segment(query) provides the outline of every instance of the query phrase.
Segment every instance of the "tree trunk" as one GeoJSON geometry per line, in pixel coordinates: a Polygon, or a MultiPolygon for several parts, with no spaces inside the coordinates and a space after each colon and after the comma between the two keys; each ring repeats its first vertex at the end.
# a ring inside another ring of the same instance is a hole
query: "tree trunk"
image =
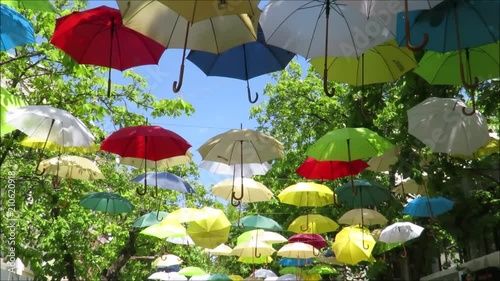
{"type": "Polygon", "coordinates": [[[117,281],[121,280],[120,277],[120,271],[136,252],[136,240],[138,236],[139,232],[135,230],[129,230],[129,239],[120,252],[120,253],[114,263],[113,263],[107,268],[102,271],[101,276],[101,281],[117,281]]]}

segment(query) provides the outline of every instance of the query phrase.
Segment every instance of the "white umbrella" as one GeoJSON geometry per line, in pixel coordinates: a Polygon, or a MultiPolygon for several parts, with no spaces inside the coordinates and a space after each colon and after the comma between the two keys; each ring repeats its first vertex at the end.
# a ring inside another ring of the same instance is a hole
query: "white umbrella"
{"type": "Polygon", "coordinates": [[[271,169],[271,165],[267,162],[263,163],[246,163],[242,165],[241,164],[229,165],[223,163],[212,161],[202,161],[199,166],[199,167],[204,169],[215,174],[232,175],[238,175],[239,177],[242,173],[244,177],[248,177],[256,175],[264,175],[271,169]]]}
{"type": "Polygon", "coordinates": [[[420,236],[424,228],[415,224],[407,222],[398,222],[388,226],[382,230],[379,237],[379,241],[387,243],[402,243],[416,238],[420,236]]]}
{"type": "Polygon", "coordinates": [[[266,281],[274,281],[278,280],[279,277],[277,276],[275,277],[267,277],[263,280],[266,281]]]}
{"type": "Polygon", "coordinates": [[[438,153],[458,154],[470,156],[489,141],[489,132],[486,118],[481,113],[477,111],[470,116],[463,113],[472,111],[465,103],[459,100],[451,98],[440,98],[432,97],[425,100],[407,111],[408,119],[408,129],[409,133],[417,138],[430,148],[433,152],[438,153]]]}
{"type": "Polygon", "coordinates": [[[272,271],[268,269],[265,269],[261,268],[256,270],[252,273],[251,277],[260,278],[277,277],[277,275],[272,271]]]}
{"type": "Polygon", "coordinates": [[[165,279],[163,280],[180,281],[186,281],[189,279],[185,276],[181,275],[176,272],[169,272],[167,278],[169,279],[165,279]]]}
{"type": "Polygon", "coordinates": [[[148,279],[155,280],[168,280],[169,276],[167,272],[156,272],[154,273],[148,277],[148,279]]]}
{"type": "Polygon", "coordinates": [[[165,267],[182,264],[183,260],[179,257],[175,255],[169,254],[168,254],[160,257],[159,257],[153,261],[153,265],[157,267],[165,267]]]}
{"type": "Polygon", "coordinates": [[[206,275],[197,276],[193,276],[188,280],[193,281],[205,281],[209,279],[211,275],[210,274],[206,274],[206,275]]]}
{"type": "Polygon", "coordinates": [[[300,277],[296,275],[292,274],[286,274],[281,276],[280,276],[275,280],[280,281],[301,281],[304,280],[300,277]]]}
{"type": "Polygon", "coordinates": [[[185,236],[174,237],[170,237],[166,239],[166,241],[174,244],[181,245],[194,245],[194,243],[190,236],[189,235],[185,235],[185,236]]]}
{"type": "Polygon", "coordinates": [[[6,119],[6,123],[20,130],[30,137],[54,143],[64,147],[91,147],[92,143],[94,142],[95,138],[85,124],[80,120],[67,111],[47,105],[37,105],[33,106],[28,106],[17,108],[7,112],[6,119]]]}
{"type": "Polygon", "coordinates": [[[233,196],[246,203],[263,202],[271,200],[273,197],[273,192],[261,183],[249,178],[234,177],[219,182],[214,185],[211,189],[211,194],[229,201],[233,198],[233,196]],[[240,186],[241,184],[242,188],[235,188],[235,186],[240,186]]]}

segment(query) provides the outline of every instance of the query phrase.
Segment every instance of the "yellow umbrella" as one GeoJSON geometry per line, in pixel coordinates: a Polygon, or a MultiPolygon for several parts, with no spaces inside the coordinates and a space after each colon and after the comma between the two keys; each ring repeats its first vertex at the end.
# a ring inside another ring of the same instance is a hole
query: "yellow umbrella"
{"type": "Polygon", "coordinates": [[[146,164],[148,168],[167,169],[178,165],[189,164],[192,160],[193,154],[188,151],[186,155],[173,157],[156,161],[147,160],[142,158],[127,157],[123,157],[119,159],[120,164],[131,166],[140,169],[144,169],[146,164]]]}
{"type": "Polygon", "coordinates": [[[316,257],[320,255],[320,251],[316,248],[311,245],[305,243],[299,242],[295,242],[293,243],[289,243],[280,248],[280,249],[277,253],[278,257],[279,256],[290,258],[294,258],[305,259],[316,257]]]}
{"type": "Polygon", "coordinates": [[[229,201],[231,200],[234,192],[236,198],[241,198],[240,200],[244,202],[249,203],[269,201],[273,197],[273,193],[265,186],[261,183],[249,178],[234,177],[236,178],[232,178],[224,180],[218,183],[213,186],[211,191],[212,195],[222,198],[229,201]],[[243,197],[239,186],[243,185],[243,197]],[[238,185],[238,188],[233,188],[238,185]]]}
{"type": "Polygon", "coordinates": [[[308,274],[302,274],[301,276],[304,281],[315,281],[322,280],[322,278],[320,274],[312,274],[306,273],[308,274]]]}
{"type": "Polygon", "coordinates": [[[464,159],[468,160],[482,158],[490,155],[494,153],[499,153],[500,151],[500,141],[498,136],[494,133],[490,133],[490,141],[476,151],[471,155],[470,156],[462,155],[453,155],[452,153],[451,157],[461,158],[464,159]]]}
{"type": "Polygon", "coordinates": [[[236,261],[248,264],[268,264],[272,262],[274,260],[269,256],[262,256],[258,258],[256,257],[241,257],[236,261]]]}
{"type": "Polygon", "coordinates": [[[37,169],[44,174],[48,175],[52,175],[67,179],[89,180],[104,179],[104,175],[93,161],[83,157],[68,155],[62,155],[64,156],[55,157],[41,161],[37,169]]]}
{"type": "Polygon", "coordinates": [[[287,230],[296,233],[301,233],[320,234],[335,231],[340,226],[336,222],[329,218],[318,214],[307,214],[309,215],[298,216],[289,226],[287,230]]]}
{"type": "Polygon", "coordinates": [[[239,275],[229,275],[228,277],[233,281],[241,281],[245,279],[241,276],[239,275]]]}
{"type": "Polygon", "coordinates": [[[362,261],[370,260],[371,254],[376,242],[368,230],[367,229],[352,226],[343,228],[336,236],[332,248],[335,254],[337,261],[352,265],[354,265],[362,261]]]}
{"type": "Polygon", "coordinates": [[[367,162],[369,166],[367,169],[372,171],[379,172],[391,171],[391,166],[397,163],[400,152],[400,148],[396,146],[393,147],[393,148],[387,151],[383,154],[382,155],[373,157],[367,162]]]}
{"type": "Polygon", "coordinates": [[[182,264],[183,260],[179,257],[175,255],[169,254],[165,255],[161,255],[163,256],[157,258],[153,261],[153,265],[156,267],[166,267],[171,266],[178,265],[182,264]]]}
{"type": "Polygon", "coordinates": [[[250,241],[252,240],[256,240],[267,243],[268,244],[280,243],[284,243],[288,241],[288,239],[278,233],[269,231],[265,231],[261,229],[257,229],[255,230],[247,231],[243,233],[237,237],[237,244],[250,241]]]}
{"type": "MultiPolygon", "coordinates": [[[[409,193],[413,194],[417,194],[427,196],[428,194],[427,190],[425,186],[426,185],[418,184],[415,180],[411,179],[408,179],[403,181],[395,187],[392,191],[393,192],[397,193],[403,196],[409,193]]],[[[426,182],[428,177],[424,177],[424,182],[426,182]]]]}
{"type": "Polygon", "coordinates": [[[276,250],[271,246],[261,241],[255,240],[249,240],[251,241],[244,242],[239,244],[232,249],[231,255],[242,257],[256,257],[258,258],[264,256],[269,256],[273,254],[276,250]]]}
{"type": "Polygon", "coordinates": [[[64,147],[60,145],[53,142],[43,140],[31,137],[27,137],[19,143],[26,147],[38,149],[43,149],[45,144],[45,149],[49,151],[58,151],[62,153],[90,153],[95,152],[100,150],[100,144],[93,144],[89,147],[64,147]]]}
{"type": "Polygon", "coordinates": [[[301,182],[294,185],[292,185],[281,191],[278,197],[281,202],[284,203],[301,207],[319,207],[328,205],[333,204],[334,200],[334,193],[331,189],[324,185],[311,182],[301,182]]]}
{"type": "Polygon", "coordinates": [[[169,223],[171,224],[156,224],[149,226],[141,231],[140,233],[146,235],[155,237],[161,239],[163,239],[171,237],[176,237],[184,235],[186,235],[186,230],[182,225],[173,223],[169,223]]]}
{"type": "Polygon", "coordinates": [[[202,210],[194,208],[180,208],[170,213],[159,223],[163,225],[168,225],[172,223],[178,223],[176,224],[186,223],[200,219],[202,219],[209,215],[208,214],[203,212],[202,210]]]}
{"type": "Polygon", "coordinates": [[[223,212],[223,211],[209,207],[205,207],[201,210],[206,214],[203,218],[189,222],[187,233],[192,239],[196,245],[202,247],[212,249],[223,243],[224,243],[228,240],[231,224],[223,212]]]}
{"type": "Polygon", "coordinates": [[[221,256],[230,256],[232,251],[232,248],[224,244],[220,244],[220,245],[212,249],[205,249],[204,252],[207,253],[214,255],[221,256]]]}
{"type": "Polygon", "coordinates": [[[374,210],[364,208],[360,209],[354,209],[347,212],[338,219],[338,222],[342,224],[353,225],[384,225],[388,222],[387,218],[380,213],[374,210]]]}

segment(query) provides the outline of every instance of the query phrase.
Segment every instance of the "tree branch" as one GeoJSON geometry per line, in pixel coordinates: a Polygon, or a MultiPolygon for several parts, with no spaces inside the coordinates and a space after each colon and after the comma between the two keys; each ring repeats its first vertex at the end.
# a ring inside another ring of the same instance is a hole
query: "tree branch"
{"type": "Polygon", "coordinates": [[[129,238],[127,242],[121,250],[117,258],[108,268],[104,269],[101,273],[101,280],[108,281],[117,281],[121,280],[120,277],[120,271],[133,256],[136,252],[137,247],[136,246],[136,242],[139,232],[140,231],[135,230],[129,230],[129,238]]]}
{"type": "Polygon", "coordinates": [[[35,56],[41,55],[44,53],[40,52],[34,52],[36,53],[32,53],[25,55],[21,56],[17,56],[11,59],[1,62],[0,61],[0,66],[2,66],[11,62],[13,62],[20,59],[29,58],[35,56]]]}

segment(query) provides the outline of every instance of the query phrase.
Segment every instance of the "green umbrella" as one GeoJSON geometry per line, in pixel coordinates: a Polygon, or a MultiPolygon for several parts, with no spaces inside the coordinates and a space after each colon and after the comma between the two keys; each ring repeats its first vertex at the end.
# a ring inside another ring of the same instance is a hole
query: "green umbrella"
{"type": "Polygon", "coordinates": [[[190,266],[188,267],[182,268],[178,273],[179,275],[190,276],[200,276],[208,274],[202,269],[198,267],[190,266]]]}
{"type": "MultiPolygon", "coordinates": [[[[439,53],[431,51],[427,51],[420,61],[418,67],[413,71],[423,78],[430,84],[443,85],[451,85],[462,86],[462,82],[460,72],[459,51],[453,51],[445,53],[439,53]]],[[[477,77],[479,82],[500,77],[500,42],[490,44],[481,46],[462,51],[462,57],[464,61],[465,78],[473,77],[477,77]]],[[[473,81],[469,81],[471,84],[473,81]]]]}
{"type": "Polygon", "coordinates": [[[338,273],[336,269],[330,265],[321,264],[317,264],[319,265],[316,265],[309,270],[308,271],[309,274],[316,274],[325,275],[332,274],[336,274],[338,273]]]}
{"type": "Polygon", "coordinates": [[[212,275],[206,280],[209,281],[232,281],[232,280],[229,276],[225,274],[218,273],[213,275],[212,275]]]}
{"type": "Polygon", "coordinates": [[[376,255],[384,253],[389,251],[395,248],[404,245],[401,243],[386,243],[378,241],[375,245],[372,252],[372,255],[376,255]]]}
{"type": "Polygon", "coordinates": [[[17,97],[11,94],[4,88],[0,88],[0,137],[15,130],[15,128],[5,123],[6,115],[8,111],[20,107],[28,106],[24,101],[17,97]]]}
{"type": "Polygon", "coordinates": [[[322,137],[306,151],[306,155],[312,157],[319,161],[345,161],[349,162],[354,160],[370,158],[376,156],[381,155],[386,151],[392,148],[394,146],[390,142],[376,133],[366,128],[344,128],[331,131],[322,137]]]}
{"type": "Polygon", "coordinates": [[[80,202],[80,206],[93,210],[109,214],[113,214],[128,213],[132,211],[134,207],[132,203],[127,199],[118,194],[109,192],[94,192],[86,195],[80,202]]]}
{"type": "Polygon", "coordinates": [[[338,201],[350,208],[362,208],[368,206],[372,206],[377,205],[381,203],[390,199],[390,193],[389,189],[381,185],[381,184],[363,179],[359,180],[353,180],[353,184],[356,192],[352,192],[351,183],[346,183],[336,189],[335,192],[337,196],[338,201]]]}
{"type": "Polygon", "coordinates": [[[282,275],[290,274],[301,275],[303,274],[303,270],[301,268],[297,267],[287,266],[289,267],[285,267],[279,270],[279,274],[282,275]]]}
{"type": "Polygon", "coordinates": [[[36,11],[47,12],[55,12],[55,9],[53,5],[47,0],[2,0],[1,3],[5,5],[13,7],[19,9],[28,9],[36,11]]]}
{"type": "MultiPolygon", "coordinates": [[[[264,216],[258,215],[254,215],[250,216],[247,216],[241,219],[240,222],[240,228],[244,231],[248,231],[256,229],[261,229],[271,231],[283,231],[282,227],[275,221],[272,219],[264,216]]],[[[237,222],[233,224],[236,226],[239,224],[237,222]]]]}
{"type": "MultiPolygon", "coordinates": [[[[138,228],[142,228],[150,226],[156,224],[160,222],[157,218],[157,212],[155,211],[146,214],[137,219],[133,224],[133,227],[138,228]]],[[[168,214],[168,212],[159,212],[159,217],[166,217],[168,214]]]]}

